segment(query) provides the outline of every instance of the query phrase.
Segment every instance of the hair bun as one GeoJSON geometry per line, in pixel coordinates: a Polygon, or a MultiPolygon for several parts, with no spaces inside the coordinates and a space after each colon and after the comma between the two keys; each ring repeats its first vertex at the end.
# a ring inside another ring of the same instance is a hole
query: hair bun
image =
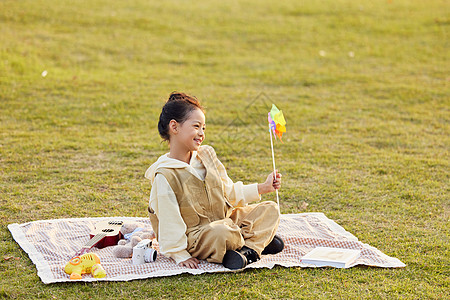
{"type": "Polygon", "coordinates": [[[203,110],[203,107],[201,107],[200,103],[196,97],[195,96],[191,96],[184,93],[174,91],[174,92],[171,93],[167,102],[180,101],[186,102],[198,107],[199,108],[203,110]]]}
{"type": "Polygon", "coordinates": [[[175,91],[171,93],[167,102],[176,101],[180,101],[184,100],[189,97],[189,96],[184,93],[180,93],[175,91]]]}

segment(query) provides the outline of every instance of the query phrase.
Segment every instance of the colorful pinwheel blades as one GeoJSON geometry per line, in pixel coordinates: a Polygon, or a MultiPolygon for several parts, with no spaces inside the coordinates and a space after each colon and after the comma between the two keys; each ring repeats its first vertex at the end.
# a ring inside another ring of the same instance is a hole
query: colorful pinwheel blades
{"type": "Polygon", "coordinates": [[[286,122],[283,113],[273,104],[272,103],[272,108],[270,112],[268,114],[268,121],[275,136],[276,135],[282,142],[282,136],[285,131],[286,133],[286,126],[285,128],[286,122]]]}

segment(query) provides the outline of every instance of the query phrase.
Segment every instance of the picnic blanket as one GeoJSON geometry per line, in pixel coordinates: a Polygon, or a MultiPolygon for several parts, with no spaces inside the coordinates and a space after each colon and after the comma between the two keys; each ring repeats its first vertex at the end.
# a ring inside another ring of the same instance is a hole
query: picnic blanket
{"type": "MultiPolygon", "coordinates": [[[[275,255],[265,255],[257,262],[250,264],[245,268],[272,268],[276,265],[287,267],[315,267],[301,262],[301,257],[318,246],[361,250],[361,256],[349,266],[362,265],[393,268],[406,267],[400,260],[388,256],[370,245],[362,243],[353,235],[321,213],[303,213],[299,214],[282,214],[277,234],[285,241],[285,247],[283,251],[275,255]]],[[[97,222],[112,219],[121,219],[125,221],[138,221],[150,225],[148,218],[113,217],[115,218],[87,218],[43,220],[30,222],[22,224],[11,224],[7,226],[14,239],[27,254],[36,266],[38,275],[44,283],[66,282],[73,281],[62,269],[74,254],[78,250],[89,240],[89,234],[97,222]]],[[[102,249],[92,248],[91,252],[97,253],[107,274],[106,278],[94,278],[89,274],[83,275],[82,281],[124,281],[156,277],[177,275],[183,273],[198,274],[214,272],[229,272],[232,271],[218,264],[201,261],[198,269],[190,269],[178,266],[172,259],[167,258],[160,254],[158,244],[155,240],[153,246],[158,252],[157,261],[138,265],[132,265],[131,259],[116,258],[112,252],[112,247],[106,247],[102,249]]]]}

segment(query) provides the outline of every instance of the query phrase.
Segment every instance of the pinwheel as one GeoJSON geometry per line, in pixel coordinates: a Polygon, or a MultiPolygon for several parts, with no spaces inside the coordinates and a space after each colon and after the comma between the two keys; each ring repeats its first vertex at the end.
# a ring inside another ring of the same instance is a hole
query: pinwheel
{"type": "Polygon", "coordinates": [[[272,103],[272,108],[270,112],[268,114],[268,118],[270,129],[273,131],[274,135],[278,136],[281,142],[282,140],[282,134],[287,131],[286,130],[286,126],[285,128],[286,122],[283,113],[273,104],[272,103]]]}
{"type": "MultiPolygon", "coordinates": [[[[286,126],[285,128],[286,122],[283,113],[273,104],[272,103],[272,108],[270,112],[268,113],[269,131],[270,138],[273,163],[274,175],[274,181],[276,177],[276,170],[274,154],[273,145],[272,133],[279,138],[282,143],[282,136],[285,131],[286,133],[286,126]]],[[[279,201],[278,190],[276,190],[276,195],[278,207],[279,211],[280,210],[279,205],[279,201]]]]}

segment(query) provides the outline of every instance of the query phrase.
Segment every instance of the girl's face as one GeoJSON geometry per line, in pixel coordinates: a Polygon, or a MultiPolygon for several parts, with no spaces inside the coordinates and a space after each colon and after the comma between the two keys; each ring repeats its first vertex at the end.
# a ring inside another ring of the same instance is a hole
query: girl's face
{"type": "Polygon", "coordinates": [[[189,113],[188,118],[185,122],[181,123],[177,123],[177,129],[176,134],[171,136],[171,140],[176,138],[176,144],[182,147],[185,146],[187,151],[197,151],[205,138],[205,131],[206,127],[205,120],[205,116],[203,112],[199,109],[195,109],[189,113]]]}

